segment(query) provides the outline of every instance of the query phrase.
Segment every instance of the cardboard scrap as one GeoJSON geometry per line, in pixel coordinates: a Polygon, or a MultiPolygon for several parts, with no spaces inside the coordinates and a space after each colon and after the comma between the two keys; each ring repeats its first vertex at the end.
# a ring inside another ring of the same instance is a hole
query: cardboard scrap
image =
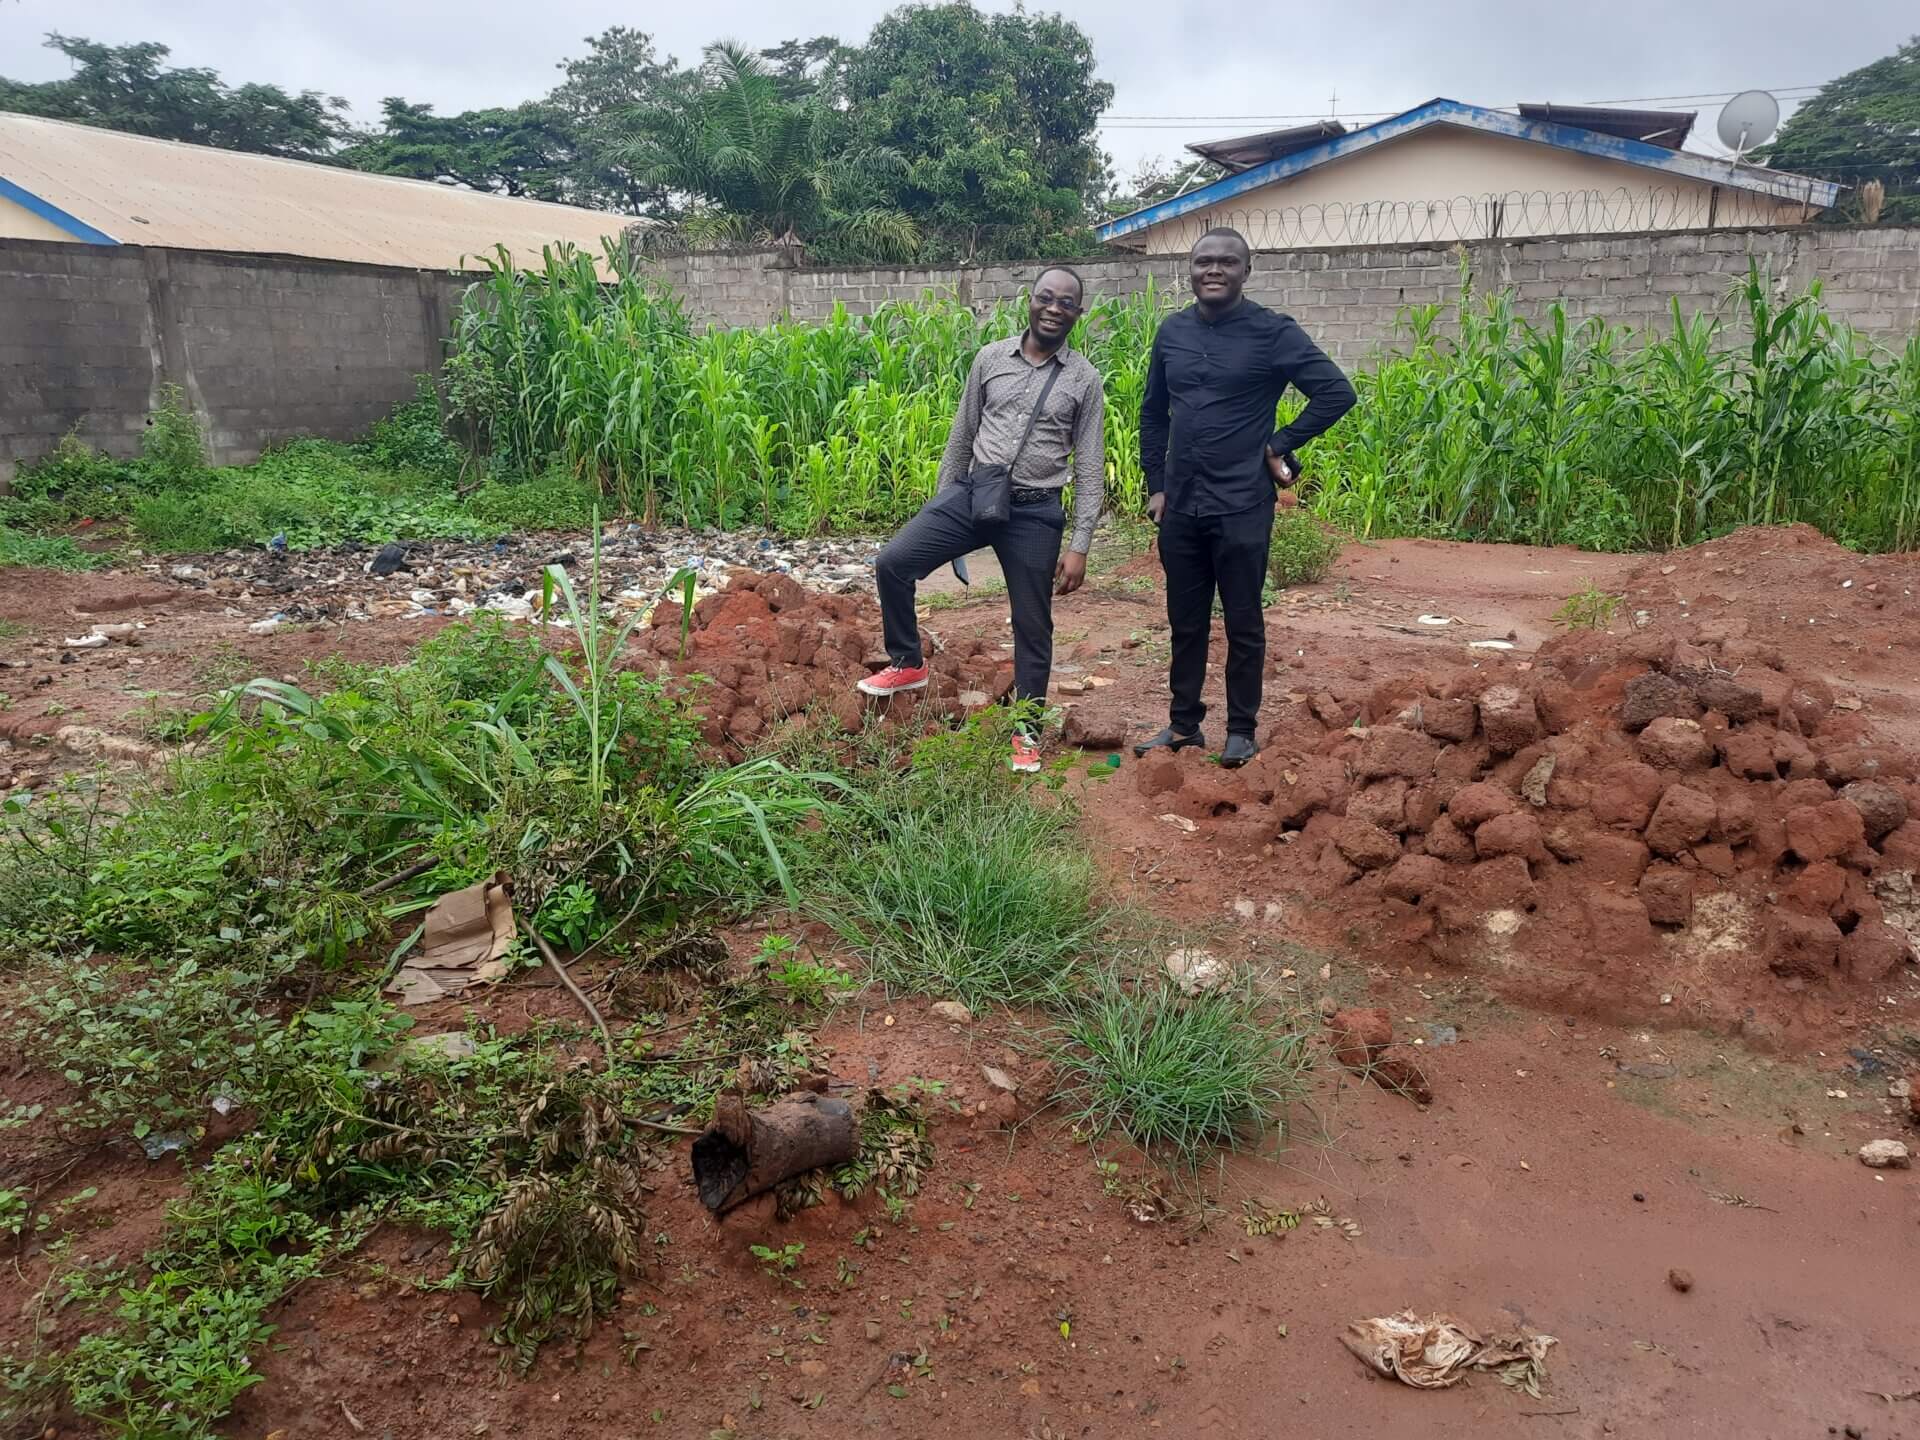
{"type": "Polygon", "coordinates": [[[494,984],[509,972],[504,957],[514,940],[515,924],[507,878],[504,873],[443,896],[428,910],[420,945],[408,955],[387,990],[409,1007],[456,995],[473,984],[494,984]]]}

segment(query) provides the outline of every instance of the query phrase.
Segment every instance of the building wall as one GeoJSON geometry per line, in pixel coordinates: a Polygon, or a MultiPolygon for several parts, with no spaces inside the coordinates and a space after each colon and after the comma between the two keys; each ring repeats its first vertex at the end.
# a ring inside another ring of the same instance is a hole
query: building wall
{"type": "Polygon", "coordinates": [[[7,197],[0,195],[0,238],[14,238],[63,241],[70,238],[66,232],[48,220],[7,197]]]}
{"type": "Polygon", "coordinates": [[[1209,227],[1228,224],[1247,234],[1256,248],[1309,248],[1318,243],[1401,243],[1509,236],[1616,233],[1661,229],[1706,229],[1717,223],[1792,224],[1805,219],[1801,206],[1747,194],[1720,193],[1711,184],[1539,143],[1441,124],[1128,235],[1121,243],[1149,254],[1185,254],[1209,227]]]}
{"type": "MultiPolygon", "coordinates": [[[[437,369],[466,280],[439,272],[150,248],[0,239],[0,482],[21,462],[44,456],[69,432],[117,456],[137,453],[146,418],[167,383],[180,385],[221,463],[245,462],[273,443],[305,434],[351,439],[413,394],[415,375],[437,369]]],[[[1591,315],[1638,326],[1661,326],[1675,297],[1689,311],[1715,307],[1754,258],[1791,291],[1819,279],[1830,312],[1895,347],[1920,330],[1920,228],[1816,226],[1786,229],[1473,242],[1454,246],[1336,247],[1255,254],[1251,297],[1292,314],[1339,360],[1353,366],[1394,341],[1403,307],[1453,300],[1464,261],[1481,289],[1512,287],[1520,314],[1536,319],[1556,299],[1578,320],[1591,315]]],[[[935,291],[983,310],[1022,297],[1045,262],[982,267],[846,269],[792,267],[779,252],[743,251],[681,258],[659,269],[699,317],[722,326],[822,320],[840,303],[855,315],[935,291]]],[[[1094,297],[1156,289],[1174,301],[1187,294],[1183,257],[1126,255],[1076,262],[1094,297]]]]}
{"type": "Polygon", "coordinates": [[[243,463],[274,443],[305,434],[351,439],[412,394],[416,375],[437,370],[464,280],[437,272],[151,248],[0,239],[0,481],[9,478],[16,463],[46,454],[69,432],[114,456],[137,454],[147,417],[167,384],[178,385],[199,420],[215,463],[243,463]]]}

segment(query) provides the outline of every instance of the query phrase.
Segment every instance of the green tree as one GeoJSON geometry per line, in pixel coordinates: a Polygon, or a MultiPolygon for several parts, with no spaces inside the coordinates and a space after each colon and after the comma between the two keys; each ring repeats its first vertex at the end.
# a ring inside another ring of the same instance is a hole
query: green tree
{"type": "Polygon", "coordinates": [[[382,102],[383,127],[341,153],[342,162],[368,172],[452,183],[498,194],[546,200],[564,200],[577,151],[566,118],[535,101],[508,109],[482,109],[444,117],[434,114],[431,106],[390,97],[382,102]]]}
{"type": "Polygon", "coordinates": [[[1087,226],[1108,183],[1108,165],[1095,132],[1098,116],[1112,101],[1113,86],[1096,78],[1091,41],[1078,26],[1056,14],[984,14],[961,2],[904,6],[881,19],[865,45],[847,54],[840,94],[854,146],[899,155],[904,167],[885,192],[892,207],[911,215],[926,237],[923,249],[931,258],[1001,258],[1091,248],[1087,226]]]}
{"type": "Polygon", "coordinates": [[[52,32],[44,42],[73,62],[74,72],[65,79],[36,83],[0,79],[0,110],[74,121],[131,133],[240,151],[312,160],[329,160],[337,143],[349,133],[344,116],[346,101],[309,90],[294,95],[276,86],[253,84],[230,87],[211,69],[166,67],[169,47],[151,42],[114,46],[52,32]]]}
{"type": "Polygon", "coordinates": [[[689,199],[673,237],[692,245],[771,243],[806,247],[818,257],[833,259],[907,259],[917,251],[920,237],[910,218],[876,198],[901,168],[898,159],[878,147],[850,143],[843,118],[822,92],[789,99],[780,76],[766,60],[733,44],[709,46],[695,84],[685,93],[636,114],[622,158],[643,179],[689,199]]]}
{"type": "Polygon", "coordinates": [[[1920,36],[1916,36],[1892,54],[1826,84],[1788,119],[1764,155],[1769,164],[1780,169],[1829,178],[1856,188],[1877,179],[1885,186],[1886,202],[1879,218],[1894,223],[1920,222],[1920,36]]]}
{"type": "Polygon", "coordinates": [[[694,81],[670,56],[661,60],[648,33],[617,25],[586,41],[587,53],[559,63],[565,78],[545,99],[546,107],[564,120],[574,148],[574,160],[566,175],[567,198],[574,204],[665,218],[671,213],[670,197],[661,186],[645,183],[620,159],[633,113],[686,93],[694,81]]]}

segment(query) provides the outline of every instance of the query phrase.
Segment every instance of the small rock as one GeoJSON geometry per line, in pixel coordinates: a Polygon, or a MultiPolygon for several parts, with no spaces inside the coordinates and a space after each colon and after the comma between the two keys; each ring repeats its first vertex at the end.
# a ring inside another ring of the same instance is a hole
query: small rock
{"type": "Polygon", "coordinates": [[[1912,1097],[1912,1083],[1906,1078],[1891,1080],[1888,1085],[1888,1098],[1905,1099],[1912,1097]]]}
{"type": "Polygon", "coordinates": [[[1535,762],[1521,782],[1520,795],[1536,808],[1544,808],[1548,802],[1548,788],[1557,765],[1556,756],[1545,755],[1535,762]]]}
{"type": "Polygon", "coordinates": [[[1230,973],[1227,965],[1207,950],[1198,948],[1181,948],[1173,951],[1165,959],[1164,963],[1167,974],[1179,987],[1182,993],[1190,996],[1217,988],[1224,983],[1230,973]]]}
{"type": "Polygon", "coordinates": [[[1239,898],[1234,901],[1232,907],[1236,917],[1245,920],[1253,920],[1258,912],[1255,902],[1247,898],[1239,898]]]}
{"type": "Polygon", "coordinates": [[[982,1065],[982,1076],[990,1086],[998,1091],[1010,1094],[1017,1090],[1017,1083],[1002,1070],[992,1066],[982,1065]]]}
{"type": "Polygon", "coordinates": [[[1388,1011],[1380,1007],[1352,1007],[1339,1010],[1329,1018],[1334,1055],[1341,1065],[1356,1071],[1366,1071],[1393,1043],[1393,1027],[1388,1011]]]}
{"type": "Polygon", "coordinates": [[[1681,1268],[1674,1268],[1669,1270],[1667,1278],[1668,1283],[1676,1292],[1687,1293],[1694,1287],[1694,1280],[1689,1271],[1681,1268]]]}
{"type": "Polygon", "coordinates": [[[930,1014],[938,1019],[957,1024],[971,1024],[974,1016],[968,1007],[959,1001],[948,1000],[933,1003],[929,1008],[930,1014]]]}
{"type": "Polygon", "coordinates": [[[1887,1139],[1877,1139],[1862,1146],[1858,1153],[1861,1163],[1869,1168],[1880,1169],[1907,1169],[1912,1161],[1909,1150],[1903,1142],[1887,1139]]]}
{"type": "Polygon", "coordinates": [[[1479,708],[1481,726],[1492,749],[1498,754],[1513,754],[1538,738],[1540,726],[1534,698],[1516,687],[1508,685],[1495,685],[1480,697],[1479,708]]]}
{"type": "Polygon", "coordinates": [[[869,1320],[865,1322],[865,1337],[870,1342],[878,1342],[883,1332],[881,1324],[877,1321],[869,1320]]]}

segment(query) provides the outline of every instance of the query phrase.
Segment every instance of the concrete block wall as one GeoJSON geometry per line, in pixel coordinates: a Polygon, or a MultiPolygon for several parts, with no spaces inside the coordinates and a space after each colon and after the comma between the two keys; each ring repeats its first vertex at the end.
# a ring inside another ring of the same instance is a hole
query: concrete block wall
{"type": "MultiPolygon", "coordinates": [[[[1792,293],[1820,279],[1829,311],[1866,334],[1897,348],[1920,328],[1920,228],[1812,226],[1776,229],[1479,241],[1462,244],[1310,249],[1257,252],[1248,293],[1257,301],[1295,315],[1342,363],[1355,364],[1394,341],[1401,312],[1407,306],[1449,303],[1457,297],[1464,258],[1479,290],[1511,288],[1520,314],[1535,320],[1557,299],[1576,321],[1595,315],[1633,326],[1664,326],[1675,296],[1685,311],[1714,308],[1746,272],[1750,256],[1768,266],[1783,290],[1792,293]]],[[[1046,261],[976,267],[847,269],[790,265],[780,251],[746,251],[681,257],[662,270],[696,315],[720,325],[759,324],[781,314],[803,322],[826,319],[836,302],[865,315],[887,301],[915,299],[929,291],[952,296],[980,311],[1023,295],[1046,261]]],[[[1177,300],[1187,295],[1184,256],[1118,256],[1073,262],[1094,294],[1133,294],[1151,286],[1177,300]]]]}
{"type": "Polygon", "coordinates": [[[276,442],[305,435],[352,439],[414,394],[414,376],[438,371],[465,280],[439,272],[158,248],[0,240],[0,483],[21,463],[45,455],[68,433],[114,456],[137,454],[147,418],[167,384],[178,385],[199,421],[215,463],[242,463],[276,442]]]}

